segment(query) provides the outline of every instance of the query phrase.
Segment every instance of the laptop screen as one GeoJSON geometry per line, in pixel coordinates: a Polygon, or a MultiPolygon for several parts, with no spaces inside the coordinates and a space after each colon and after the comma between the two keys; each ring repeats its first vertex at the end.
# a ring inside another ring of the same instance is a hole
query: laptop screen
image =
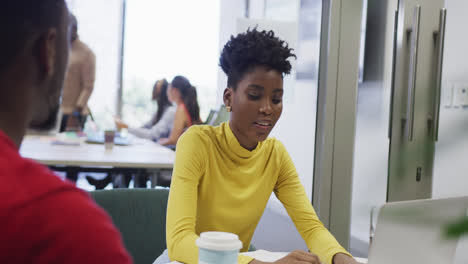
{"type": "Polygon", "coordinates": [[[383,206],[380,210],[374,237],[370,250],[369,257],[369,264],[412,264],[416,263],[433,264],[439,264],[443,263],[454,264],[455,255],[458,244],[458,240],[448,238],[445,234],[446,226],[466,216],[468,207],[468,197],[458,197],[445,199],[421,200],[390,203],[383,206]]]}

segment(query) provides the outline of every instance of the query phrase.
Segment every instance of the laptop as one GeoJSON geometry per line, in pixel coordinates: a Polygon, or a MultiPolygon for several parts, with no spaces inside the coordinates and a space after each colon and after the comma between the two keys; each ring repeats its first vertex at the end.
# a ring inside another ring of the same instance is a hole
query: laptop
{"type": "MultiPolygon", "coordinates": [[[[105,143],[104,132],[100,132],[100,133],[91,134],[87,135],[86,141],[87,143],[98,144],[103,144],[105,143]]],[[[120,133],[116,132],[114,139],[114,144],[117,145],[124,146],[131,145],[132,139],[128,136],[123,137],[120,133]]]]}
{"type": "MultiPolygon", "coordinates": [[[[369,264],[412,264],[416,263],[431,264],[455,264],[455,259],[458,243],[458,239],[450,239],[445,236],[445,230],[447,226],[461,219],[467,215],[468,203],[468,197],[458,197],[456,198],[421,200],[399,202],[389,203],[381,207],[378,218],[374,237],[370,249],[368,261],[369,264]]],[[[464,250],[460,253],[467,254],[466,250],[464,250]]]]}

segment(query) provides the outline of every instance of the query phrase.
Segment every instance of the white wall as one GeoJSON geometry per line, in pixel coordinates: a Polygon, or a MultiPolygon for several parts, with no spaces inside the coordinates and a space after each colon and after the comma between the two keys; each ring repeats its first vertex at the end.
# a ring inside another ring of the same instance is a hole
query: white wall
{"type": "Polygon", "coordinates": [[[466,62],[466,58],[468,58],[468,36],[466,28],[468,21],[467,12],[468,14],[468,1],[464,0],[445,0],[445,7],[447,11],[446,37],[445,40],[444,63],[443,78],[446,81],[468,81],[468,62],[466,62]],[[465,60],[460,61],[461,57],[465,60]]]}
{"type": "Polygon", "coordinates": [[[442,99],[443,97],[440,113],[439,140],[436,146],[434,169],[433,197],[446,197],[468,195],[468,108],[457,105],[452,105],[447,99],[452,92],[453,86],[461,86],[468,89],[468,36],[466,29],[466,25],[468,25],[468,1],[464,0],[445,0],[445,6],[447,10],[447,17],[443,76],[442,99]]]}
{"type": "MultiPolygon", "coordinates": [[[[237,23],[237,18],[243,18],[245,14],[245,1],[220,0],[220,20],[219,43],[219,54],[225,45],[232,35],[236,33],[237,23]]],[[[217,101],[218,106],[219,105],[223,104],[223,92],[227,85],[227,77],[219,66],[218,71],[217,101]]]]}

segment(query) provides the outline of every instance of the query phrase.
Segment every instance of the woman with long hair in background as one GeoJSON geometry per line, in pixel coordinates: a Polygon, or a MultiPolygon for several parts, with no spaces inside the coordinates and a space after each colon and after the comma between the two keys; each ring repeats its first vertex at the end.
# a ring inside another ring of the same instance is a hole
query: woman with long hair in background
{"type": "MultiPolygon", "coordinates": [[[[163,137],[168,137],[172,129],[176,112],[176,108],[169,99],[167,93],[168,87],[168,83],[166,79],[160,79],[154,84],[152,92],[152,100],[157,102],[157,110],[150,121],[141,127],[131,127],[120,119],[116,117],[115,123],[118,130],[125,128],[132,134],[138,137],[156,141],[163,137]]],[[[86,178],[90,184],[96,187],[96,189],[104,189],[109,183],[113,182],[114,186],[124,187],[128,187],[133,175],[108,175],[102,179],[96,179],[88,174],[86,178]]],[[[135,187],[146,187],[147,175],[143,174],[133,176],[141,178],[135,181],[135,187]]]]}
{"type": "Polygon", "coordinates": [[[198,105],[196,88],[192,86],[188,79],[180,75],[175,77],[170,84],[167,93],[169,100],[177,105],[175,116],[171,133],[168,137],[159,139],[158,143],[165,146],[174,145],[185,130],[191,126],[202,123],[199,114],[200,110],[198,105]]]}
{"type": "Polygon", "coordinates": [[[143,138],[149,139],[157,142],[160,138],[164,138],[169,136],[172,129],[176,111],[176,108],[169,99],[167,94],[168,86],[169,85],[166,79],[161,79],[156,82],[153,88],[152,100],[157,102],[157,111],[154,115],[151,120],[141,127],[130,127],[120,119],[116,119],[115,121],[117,129],[127,128],[130,133],[136,136],[143,138]]]}

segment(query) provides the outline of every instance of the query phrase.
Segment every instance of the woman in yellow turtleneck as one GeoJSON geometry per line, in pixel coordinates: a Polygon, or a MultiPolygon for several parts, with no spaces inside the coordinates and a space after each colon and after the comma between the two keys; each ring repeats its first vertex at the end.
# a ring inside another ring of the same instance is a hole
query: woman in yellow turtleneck
{"type": "MultiPolygon", "coordinates": [[[[322,261],[328,264],[348,264],[357,263],[339,244],[318,219],[301,183],[293,163],[284,146],[275,138],[267,138],[282,113],[283,75],[289,74],[291,66],[287,58],[295,56],[285,42],[275,37],[273,32],[259,31],[253,29],[234,37],[225,45],[220,58],[220,65],[228,77],[228,84],[223,97],[227,110],[231,112],[230,121],[218,127],[206,126],[195,126],[186,131],[178,141],[174,170],[168,204],[167,221],[167,245],[170,259],[189,264],[198,263],[198,249],[194,242],[202,231],[223,231],[237,234],[243,243],[243,251],[248,250],[252,236],[273,191],[285,207],[305,241],[311,253],[296,251],[275,263],[303,263],[318,264],[322,261]]],[[[252,258],[240,255],[238,263],[263,263],[252,258]]]]}

